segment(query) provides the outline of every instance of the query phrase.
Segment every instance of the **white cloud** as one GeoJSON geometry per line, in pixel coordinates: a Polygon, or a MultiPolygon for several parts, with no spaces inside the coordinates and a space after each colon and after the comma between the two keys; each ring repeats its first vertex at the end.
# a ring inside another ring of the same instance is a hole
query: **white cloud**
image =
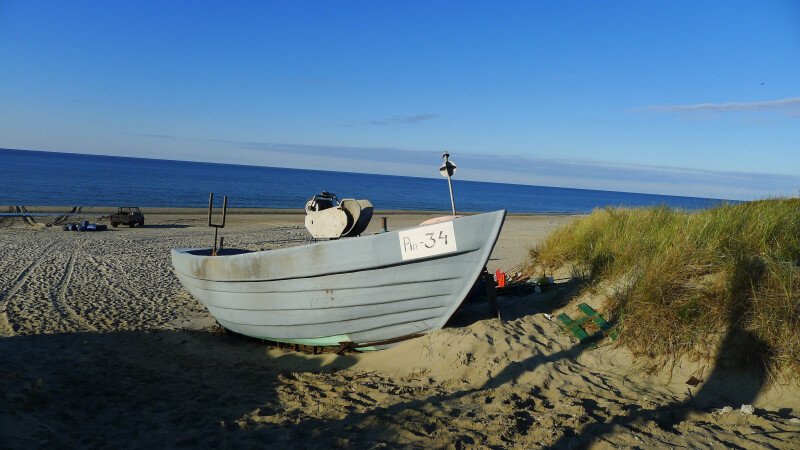
{"type": "MultiPolygon", "coordinates": [[[[606,163],[593,161],[545,159],[520,156],[473,154],[454,151],[451,156],[458,166],[457,180],[464,180],[572,188],[743,200],[785,195],[797,195],[800,184],[800,176],[705,170],[674,167],[606,163]]],[[[112,138],[102,142],[92,138],[93,147],[86,143],[68,149],[56,143],[36,145],[41,150],[76,152],[150,158],[163,158],[168,154],[170,159],[248,165],[381,174],[433,178],[439,178],[438,169],[441,159],[441,150],[407,150],[395,148],[377,148],[292,144],[214,139],[195,139],[151,133],[124,133],[130,137],[138,135],[139,143],[129,143],[122,151],[107,151],[115,146],[112,138]]],[[[3,143],[13,149],[13,142],[3,143]]]]}
{"type": "Polygon", "coordinates": [[[689,104],[681,105],[654,105],[638,108],[633,111],[639,112],[672,113],[715,113],[738,112],[776,112],[788,115],[800,115],[800,97],[791,97],[782,99],[764,101],[742,102],[710,103],[689,104]]]}
{"type": "MultiPolygon", "coordinates": [[[[520,156],[484,155],[457,152],[451,157],[459,166],[457,178],[467,180],[573,188],[744,200],[781,195],[794,195],[800,187],[800,176],[705,170],[677,167],[606,163],[594,161],[545,159],[520,156]]],[[[441,152],[387,148],[371,148],[267,143],[261,142],[215,141],[247,152],[245,157],[251,161],[243,164],[260,164],[287,167],[425,177],[438,177],[438,167],[441,160],[441,152]]]]}
{"type": "Polygon", "coordinates": [[[397,116],[387,119],[373,120],[367,121],[371,125],[377,125],[384,126],[393,125],[414,124],[430,120],[440,116],[438,114],[424,113],[425,114],[420,114],[397,116]]]}

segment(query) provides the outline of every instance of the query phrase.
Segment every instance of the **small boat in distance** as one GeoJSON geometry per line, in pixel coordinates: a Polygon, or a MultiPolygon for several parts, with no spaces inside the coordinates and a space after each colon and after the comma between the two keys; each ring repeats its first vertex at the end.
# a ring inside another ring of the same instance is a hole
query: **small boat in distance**
{"type": "Polygon", "coordinates": [[[407,229],[357,237],[317,242],[295,247],[264,251],[221,249],[212,257],[212,248],[192,249],[173,249],[171,255],[176,276],[187,290],[208,309],[221,326],[238,334],[277,342],[313,346],[347,347],[362,350],[378,349],[394,343],[442,328],[463,301],[484,268],[498,238],[506,213],[501,211],[461,217],[407,229]]]}

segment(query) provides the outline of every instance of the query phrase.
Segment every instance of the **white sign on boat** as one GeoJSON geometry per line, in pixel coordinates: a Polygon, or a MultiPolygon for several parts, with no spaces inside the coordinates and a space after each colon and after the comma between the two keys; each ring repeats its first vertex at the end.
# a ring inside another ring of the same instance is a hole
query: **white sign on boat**
{"type": "Polygon", "coordinates": [[[457,251],[456,238],[452,221],[434,224],[398,232],[402,260],[410,260],[442,254],[452,253],[457,251]]]}

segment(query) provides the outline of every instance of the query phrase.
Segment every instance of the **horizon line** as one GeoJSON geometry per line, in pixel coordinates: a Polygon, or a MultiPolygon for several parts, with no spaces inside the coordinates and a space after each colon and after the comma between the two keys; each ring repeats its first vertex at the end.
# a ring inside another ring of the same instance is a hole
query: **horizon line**
{"type": "MultiPolygon", "coordinates": [[[[328,170],[324,169],[308,169],[304,168],[255,164],[227,163],[202,160],[189,160],[179,159],[113,155],[102,153],[86,153],[71,151],[30,149],[20,149],[0,147],[0,150],[26,152],[62,154],[85,156],[94,156],[155,161],[179,162],[244,167],[255,167],[335,173],[347,173],[393,177],[428,179],[437,179],[437,176],[399,175],[373,172],[328,170]]],[[[521,183],[512,183],[495,181],[468,179],[454,179],[453,182],[469,182],[499,184],[514,186],[525,186],[582,191],[607,192],[662,197],[689,198],[707,200],[741,202],[746,200],[710,197],[703,197],[669,194],[600,189],[521,183]]],[[[709,172],[698,169],[656,166],[637,166],[643,168],[687,170],[701,172],[709,172]]],[[[719,172],[724,173],[755,175],[775,175],[739,172],[719,172]]],[[[556,162],[566,162],[568,161],[552,159],[556,162]]],[[[469,154],[475,157],[480,155],[469,154]]]]}

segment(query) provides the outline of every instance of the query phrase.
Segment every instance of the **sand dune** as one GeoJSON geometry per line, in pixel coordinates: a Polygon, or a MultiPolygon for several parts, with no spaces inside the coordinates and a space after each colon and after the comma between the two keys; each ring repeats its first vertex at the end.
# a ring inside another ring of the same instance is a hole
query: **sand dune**
{"type": "MultiPolygon", "coordinates": [[[[703,363],[682,361],[669,372],[647,375],[625,350],[604,341],[593,351],[579,345],[546,316],[583,301],[598,302],[591,298],[575,299],[576,286],[568,282],[548,293],[500,299],[502,321],[488,318],[485,303],[467,304],[448,328],[380,352],[343,355],[308,355],[270,347],[262,343],[215,332],[213,318],[183,290],[171,272],[169,248],[209,245],[211,237],[201,213],[187,213],[147,215],[148,228],[81,233],[27,227],[18,223],[0,231],[0,448],[143,447],[396,447],[602,448],[631,447],[738,447],[797,448],[800,444],[800,394],[796,385],[761,386],[760,382],[724,369],[723,360],[705,368],[703,363]],[[705,381],[694,388],[684,382],[694,373],[705,381]],[[754,414],[740,413],[741,404],[754,405],[754,414]]],[[[294,245],[308,238],[299,214],[233,214],[224,231],[227,245],[257,249],[294,245]]],[[[524,260],[527,248],[570,217],[563,216],[510,216],[489,267],[514,268],[524,260]]],[[[425,214],[390,215],[391,229],[420,223],[425,214]]]]}

